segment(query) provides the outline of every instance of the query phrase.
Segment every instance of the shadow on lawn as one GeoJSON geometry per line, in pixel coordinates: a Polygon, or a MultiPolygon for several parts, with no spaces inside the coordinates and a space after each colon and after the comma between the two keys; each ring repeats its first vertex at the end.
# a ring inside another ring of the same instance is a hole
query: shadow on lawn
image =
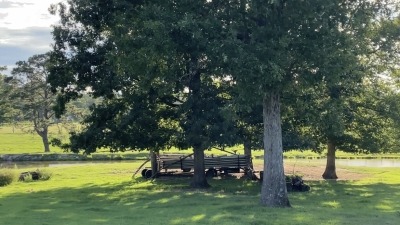
{"type": "Polygon", "coordinates": [[[104,224],[215,224],[248,224],[252,225],[271,224],[382,224],[393,224],[400,219],[400,209],[397,203],[400,193],[400,185],[377,184],[361,186],[346,182],[312,182],[312,191],[307,193],[291,193],[290,197],[293,208],[289,209],[276,209],[261,207],[259,203],[259,197],[260,183],[234,179],[211,180],[213,187],[207,190],[196,190],[187,188],[189,178],[178,179],[160,179],[153,182],[138,180],[113,184],[107,184],[99,186],[89,185],[78,188],[61,188],[45,191],[26,190],[26,192],[5,196],[0,196],[0,212],[1,224],[13,225],[30,224],[36,225],[59,224],[77,225],[104,224]]]}
{"type": "Polygon", "coordinates": [[[315,189],[312,193],[312,196],[322,199],[328,202],[336,201],[340,204],[352,205],[354,207],[361,207],[365,209],[389,211],[400,210],[398,203],[398,199],[400,199],[400,184],[389,184],[383,183],[367,184],[363,185],[359,184],[355,184],[349,181],[342,181],[338,182],[334,181],[322,181],[320,182],[314,182],[315,189]]]}

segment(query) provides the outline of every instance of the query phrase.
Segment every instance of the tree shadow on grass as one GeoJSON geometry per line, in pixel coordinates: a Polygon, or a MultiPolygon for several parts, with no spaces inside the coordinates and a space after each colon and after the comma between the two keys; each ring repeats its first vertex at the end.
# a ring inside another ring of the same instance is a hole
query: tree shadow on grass
{"type": "Polygon", "coordinates": [[[28,191],[0,197],[0,217],[1,224],[13,225],[60,224],[72,225],[109,224],[205,224],[250,224],[255,225],[270,224],[397,224],[400,218],[398,200],[400,196],[400,187],[397,183],[392,185],[380,183],[369,185],[355,185],[350,182],[317,182],[311,183],[312,191],[304,193],[290,193],[290,198],[293,208],[287,209],[277,209],[262,207],[259,203],[260,183],[236,179],[214,179],[210,182],[213,187],[205,190],[188,189],[189,178],[178,178],[176,179],[158,179],[153,182],[137,179],[133,181],[114,184],[94,185],[88,185],[76,188],[58,188],[45,191],[28,191]]]}

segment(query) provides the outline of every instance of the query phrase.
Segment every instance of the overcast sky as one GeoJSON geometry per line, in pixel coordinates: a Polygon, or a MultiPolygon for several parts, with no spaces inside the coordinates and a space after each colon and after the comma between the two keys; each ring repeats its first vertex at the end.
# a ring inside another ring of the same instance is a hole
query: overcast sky
{"type": "MultiPolygon", "coordinates": [[[[52,30],[51,25],[56,24],[58,20],[58,16],[52,16],[48,11],[49,6],[53,3],[57,3],[62,0],[0,0],[0,66],[7,66],[9,70],[14,66],[17,61],[22,60],[27,60],[31,55],[44,53],[50,50],[52,41],[51,30],[52,30]]],[[[8,75],[9,71],[6,72],[8,75]]]]}

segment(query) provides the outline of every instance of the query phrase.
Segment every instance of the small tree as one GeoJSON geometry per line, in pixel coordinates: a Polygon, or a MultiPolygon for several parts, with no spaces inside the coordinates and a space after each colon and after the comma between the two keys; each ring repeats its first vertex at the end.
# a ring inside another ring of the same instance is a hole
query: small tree
{"type": "Polygon", "coordinates": [[[2,71],[6,70],[6,67],[0,67],[0,124],[8,120],[8,114],[11,110],[11,108],[10,93],[11,89],[10,85],[7,84],[7,81],[10,79],[5,76],[6,75],[1,74],[2,71]]]}
{"type": "Polygon", "coordinates": [[[14,92],[12,98],[14,107],[20,110],[23,119],[32,122],[33,124],[32,130],[38,134],[42,139],[44,147],[44,152],[50,152],[50,148],[48,136],[49,127],[54,121],[52,108],[55,102],[55,95],[51,92],[48,83],[48,76],[49,54],[41,54],[39,55],[35,55],[29,58],[28,61],[17,61],[16,68],[12,69],[13,81],[15,83],[14,92]]]}

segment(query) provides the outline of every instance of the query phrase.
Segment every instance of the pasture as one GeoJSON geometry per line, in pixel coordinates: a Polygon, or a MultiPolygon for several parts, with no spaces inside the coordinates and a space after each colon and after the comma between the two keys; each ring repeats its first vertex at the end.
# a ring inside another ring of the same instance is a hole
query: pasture
{"type": "MultiPolygon", "coordinates": [[[[260,183],[228,176],[210,180],[212,188],[205,190],[188,189],[189,177],[162,177],[150,182],[139,177],[132,178],[132,173],[140,165],[140,161],[124,162],[116,163],[72,165],[44,168],[53,175],[49,181],[20,182],[16,181],[5,187],[0,187],[0,224],[15,225],[28,224],[32,225],[61,224],[65,225],[116,224],[163,224],[168,225],[191,224],[239,225],[246,224],[258,225],[271,224],[321,224],[332,225],[355,224],[372,225],[377,224],[396,225],[400,219],[400,206],[397,201],[400,197],[400,168],[371,168],[349,167],[344,169],[350,172],[363,175],[361,179],[355,180],[329,181],[315,180],[306,182],[312,186],[311,191],[306,193],[294,192],[288,194],[293,208],[283,209],[273,209],[259,206],[260,183]]],[[[14,168],[15,173],[30,170],[14,168]]],[[[298,164],[298,169],[308,167],[298,164]]],[[[292,162],[285,166],[292,167],[292,162]]]]}
{"type": "MultiPolygon", "coordinates": [[[[30,127],[29,124],[19,124],[15,126],[9,125],[4,125],[0,126],[0,154],[16,154],[39,153],[43,153],[44,151],[42,140],[40,136],[34,132],[29,131],[30,127]]],[[[53,125],[49,130],[49,139],[57,137],[67,141],[68,136],[68,132],[60,126],[53,125]]],[[[62,153],[63,151],[59,148],[51,146],[51,151],[54,153],[62,153]]]]}
{"type": "MultiPolygon", "coordinates": [[[[43,146],[41,138],[35,133],[28,133],[24,131],[28,127],[19,125],[15,127],[11,125],[2,125],[0,128],[0,154],[44,154],[43,146]]],[[[351,159],[358,158],[393,158],[400,159],[400,153],[390,154],[360,154],[346,153],[341,151],[337,151],[336,156],[339,158],[351,159]]],[[[307,150],[305,151],[292,151],[284,152],[284,156],[287,158],[324,158],[327,152],[318,153],[307,150]]],[[[50,127],[49,138],[58,138],[65,142],[68,142],[68,133],[66,129],[60,125],[55,125],[50,127]]],[[[192,149],[181,150],[173,148],[164,150],[163,152],[169,154],[175,153],[184,154],[188,154],[192,153],[192,149]]],[[[235,152],[239,154],[243,154],[243,146],[241,145],[226,148],[230,152],[235,152]]],[[[216,149],[206,150],[206,155],[226,155],[227,153],[216,149]]],[[[125,152],[116,154],[138,154],[138,157],[142,157],[147,154],[143,152],[138,153],[134,151],[127,151],[125,152]]],[[[262,158],[263,154],[263,150],[256,150],[252,153],[255,158],[262,158]]],[[[51,146],[51,153],[63,153],[63,150],[55,146],[51,146]]],[[[97,152],[102,154],[109,153],[109,149],[101,149],[97,152]]],[[[68,127],[77,127],[77,124],[69,124],[68,127]]]]}

